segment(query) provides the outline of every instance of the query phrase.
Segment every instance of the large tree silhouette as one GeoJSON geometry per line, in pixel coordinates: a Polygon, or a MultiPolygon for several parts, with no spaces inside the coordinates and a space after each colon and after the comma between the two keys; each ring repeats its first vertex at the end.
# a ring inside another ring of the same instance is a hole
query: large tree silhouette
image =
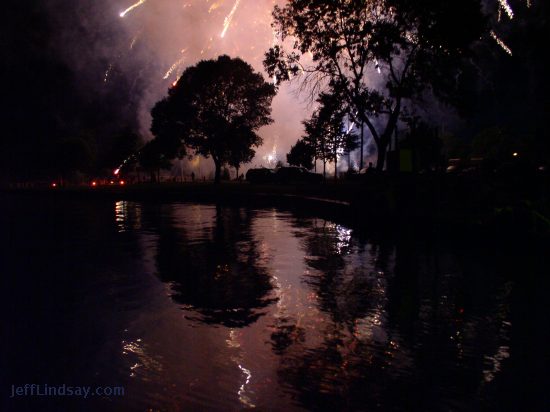
{"type": "Polygon", "coordinates": [[[350,115],[369,129],[378,149],[378,169],[383,168],[387,149],[406,101],[419,96],[429,89],[441,96],[456,86],[457,77],[448,74],[455,69],[471,43],[479,38],[484,26],[479,0],[458,0],[449,2],[397,0],[296,0],[274,9],[274,27],[282,42],[268,51],[264,63],[269,75],[283,81],[300,76],[303,85],[311,94],[312,101],[321,92],[332,94],[336,91],[341,92],[350,115]]]}
{"type": "Polygon", "coordinates": [[[292,146],[289,152],[286,156],[288,164],[294,166],[299,166],[304,167],[309,170],[313,168],[315,156],[315,147],[310,144],[303,139],[299,139],[294,146],[292,146]]]}
{"type": "MultiPolygon", "coordinates": [[[[261,74],[255,72],[250,65],[240,59],[222,55],[215,60],[201,61],[196,65],[186,69],[174,87],[169,90],[167,97],[157,103],[152,111],[153,120],[151,130],[159,141],[166,142],[168,147],[175,147],[174,140],[179,141],[197,153],[213,159],[215,166],[215,181],[219,183],[221,167],[228,162],[236,164],[235,158],[240,152],[244,156],[242,160],[247,161],[249,152],[245,149],[259,146],[263,140],[255,133],[259,128],[272,122],[270,115],[271,109],[271,102],[275,94],[275,87],[264,80],[261,74]]],[[[173,157],[176,153],[166,153],[173,157]]]]}

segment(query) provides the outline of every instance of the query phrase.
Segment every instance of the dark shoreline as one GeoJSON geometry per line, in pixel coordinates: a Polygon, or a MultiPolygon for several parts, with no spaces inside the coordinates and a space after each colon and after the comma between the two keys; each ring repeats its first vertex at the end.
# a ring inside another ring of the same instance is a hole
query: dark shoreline
{"type": "Polygon", "coordinates": [[[499,241],[528,240],[540,241],[550,239],[550,220],[548,216],[548,178],[544,176],[526,185],[520,181],[503,183],[495,180],[490,181],[474,178],[451,176],[429,175],[425,176],[374,176],[364,182],[328,181],[324,184],[266,185],[252,185],[245,182],[223,182],[217,186],[211,182],[183,183],[139,184],[120,186],[103,186],[95,187],[83,186],[28,188],[2,188],[2,192],[34,197],[102,199],[146,201],[215,203],[248,207],[276,207],[335,220],[360,230],[365,229],[378,232],[420,233],[424,231],[438,232],[469,240],[473,238],[494,238],[499,241]]]}

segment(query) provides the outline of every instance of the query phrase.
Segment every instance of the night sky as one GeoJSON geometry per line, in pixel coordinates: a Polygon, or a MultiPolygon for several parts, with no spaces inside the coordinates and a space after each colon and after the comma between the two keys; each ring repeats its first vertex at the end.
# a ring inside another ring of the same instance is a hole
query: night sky
{"type": "MultiPolygon", "coordinates": [[[[147,140],[151,138],[149,111],[186,67],[221,54],[242,58],[263,73],[262,61],[266,50],[278,41],[270,25],[273,6],[283,0],[160,0],[133,1],[81,0],[20,1],[10,0],[5,5],[7,15],[1,29],[2,65],[2,122],[5,126],[1,146],[4,169],[28,162],[38,168],[49,160],[43,149],[51,139],[83,134],[95,135],[99,152],[121,130],[133,130],[147,140]]],[[[443,129],[468,139],[484,128],[503,125],[518,133],[540,134],[548,111],[547,65],[540,56],[547,48],[548,31],[546,5],[541,1],[487,1],[483,3],[488,19],[487,34],[474,46],[473,63],[463,75],[467,78],[459,108],[461,119],[454,109],[432,102],[419,109],[419,113],[443,129]],[[491,35],[491,30],[511,49],[511,57],[491,35]],[[504,5],[509,4],[513,13],[512,19],[504,5]]],[[[303,134],[301,122],[312,110],[305,97],[297,95],[297,85],[284,84],[273,102],[273,124],[259,131],[265,141],[251,165],[266,164],[266,155],[275,151],[282,161],[289,148],[303,134]]]]}

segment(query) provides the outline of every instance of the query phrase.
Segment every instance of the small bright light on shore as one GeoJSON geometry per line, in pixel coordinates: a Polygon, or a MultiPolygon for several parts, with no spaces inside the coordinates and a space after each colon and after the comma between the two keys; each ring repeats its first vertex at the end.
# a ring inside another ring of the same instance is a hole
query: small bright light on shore
{"type": "Polygon", "coordinates": [[[517,152],[513,152],[513,156],[516,157],[518,156],[518,153],[517,152]]]}
{"type": "Polygon", "coordinates": [[[57,185],[56,183],[52,183],[52,185],[50,185],[54,188],[58,186],[57,185]]]}
{"type": "Polygon", "coordinates": [[[97,186],[97,182],[94,181],[90,184],[94,187],[97,186]]]}
{"type": "Polygon", "coordinates": [[[123,180],[121,180],[120,183],[120,185],[125,185],[125,181],[123,180]]]}

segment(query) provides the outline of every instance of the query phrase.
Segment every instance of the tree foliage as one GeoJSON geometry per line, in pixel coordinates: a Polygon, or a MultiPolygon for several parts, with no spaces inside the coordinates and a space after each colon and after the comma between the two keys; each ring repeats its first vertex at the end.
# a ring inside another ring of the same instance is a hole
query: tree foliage
{"type": "Polygon", "coordinates": [[[275,75],[281,82],[299,76],[303,87],[310,91],[312,98],[322,92],[343,96],[342,104],[354,119],[367,126],[378,148],[378,169],[383,167],[387,148],[406,101],[420,96],[429,87],[439,96],[449,96],[457,76],[448,76],[450,70],[455,68],[470,44],[480,36],[484,26],[479,0],[456,0],[448,2],[439,2],[435,0],[296,0],[274,9],[275,28],[282,43],[270,49],[266,54],[264,64],[270,76],[275,75]]]}
{"type": "Polygon", "coordinates": [[[156,180],[160,182],[160,169],[170,170],[171,164],[169,158],[166,156],[164,148],[159,140],[153,139],[145,144],[143,148],[139,152],[138,156],[141,167],[150,174],[151,181],[155,181],[155,173],[157,171],[156,180]]]}
{"type": "Polygon", "coordinates": [[[174,157],[176,149],[182,144],[191,149],[196,153],[207,157],[211,156],[216,166],[215,179],[219,182],[221,166],[231,161],[233,165],[248,160],[250,156],[249,148],[259,146],[263,140],[256,132],[259,128],[272,122],[270,115],[271,109],[271,102],[275,94],[275,87],[264,80],[261,74],[254,72],[251,66],[238,58],[233,58],[223,55],[214,60],[203,61],[185,70],[175,86],[169,90],[167,97],[157,103],[152,111],[153,120],[151,130],[169,156],[174,157]]]}
{"type": "Polygon", "coordinates": [[[236,169],[236,178],[239,179],[239,171],[240,167],[243,163],[247,163],[251,161],[255,155],[255,151],[249,146],[246,143],[250,141],[255,141],[255,137],[251,135],[255,132],[248,130],[244,129],[236,132],[244,134],[252,134],[247,138],[243,139],[239,136],[230,139],[231,144],[229,148],[228,164],[236,169]]]}
{"type": "Polygon", "coordinates": [[[350,130],[344,130],[344,123],[347,113],[340,103],[340,96],[336,94],[321,93],[317,101],[319,104],[319,109],[315,110],[310,119],[304,122],[306,134],[304,138],[315,150],[316,157],[323,161],[323,174],[326,175],[326,162],[334,162],[335,172],[335,178],[337,174],[338,159],[339,155],[345,152],[346,148],[350,146],[355,137],[350,130]]]}
{"type": "Polygon", "coordinates": [[[313,164],[315,157],[315,148],[304,140],[303,139],[299,139],[294,146],[292,146],[289,152],[286,156],[288,164],[292,166],[300,166],[305,168],[309,170],[313,168],[313,164]]]}

